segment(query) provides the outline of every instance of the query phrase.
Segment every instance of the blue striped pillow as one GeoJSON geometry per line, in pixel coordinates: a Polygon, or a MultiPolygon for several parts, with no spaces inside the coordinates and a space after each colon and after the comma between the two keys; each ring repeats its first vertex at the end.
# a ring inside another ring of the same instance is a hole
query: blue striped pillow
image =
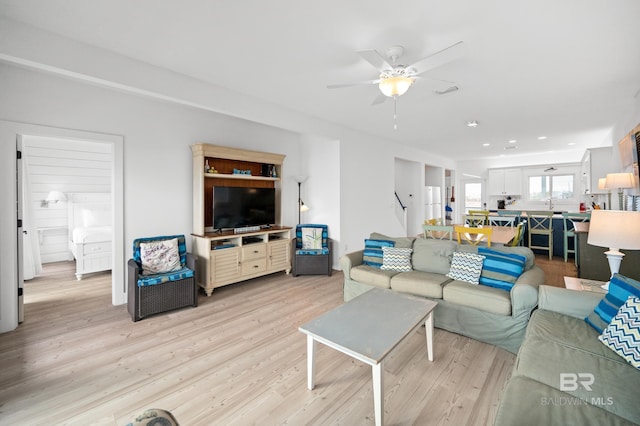
{"type": "Polygon", "coordinates": [[[365,239],[365,246],[363,256],[363,264],[377,268],[381,268],[383,261],[383,247],[394,247],[395,245],[394,241],[385,240],[365,239]]]}
{"type": "Polygon", "coordinates": [[[482,272],[479,280],[479,284],[510,291],[514,284],[523,272],[526,264],[526,257],[521,255],[494,250],[483,247],[478,247],[478,253],[485,256],[482,272]]]}
{"type": "Polygon", "coordinates": [[[600,333],[608,326],[616,315],[619,309],[627,300],[631,296],[640,297],[640,282],[619,274],[614,274],[610,281],[608,293],[605,296],[599,303],[591,314],[586,317],[584,320],[600,333]]]}

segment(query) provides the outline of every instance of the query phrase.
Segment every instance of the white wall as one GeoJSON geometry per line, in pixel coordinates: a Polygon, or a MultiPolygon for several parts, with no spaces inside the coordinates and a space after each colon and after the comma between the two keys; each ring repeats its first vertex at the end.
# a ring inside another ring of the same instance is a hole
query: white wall
{"type": "Polygon", "coordinates": [[[51,190],[59,191],[65,194],[72,193],[111,193],[111,184],[112,155],[111,145],[85,141],[68,140],[35,136],[25,136],[23,140],[23,163],[28,173],[31,193],[30,195],[33,224],[34,232],[38,232],[42,263],[47,263],[74,259],[68,245],[67,212],[68,202],[62,201],[43,207],[42,202],[51,190]]]}

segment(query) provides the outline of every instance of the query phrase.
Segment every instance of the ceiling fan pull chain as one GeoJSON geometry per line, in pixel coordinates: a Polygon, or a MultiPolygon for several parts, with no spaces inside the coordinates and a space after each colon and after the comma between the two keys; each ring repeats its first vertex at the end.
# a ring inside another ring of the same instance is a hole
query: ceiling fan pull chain
{"type": "Polygon", "coordinates": [[[394,130],[397,130],[397,96],[395,96],[393,97],[394,101],[394,130]]]}

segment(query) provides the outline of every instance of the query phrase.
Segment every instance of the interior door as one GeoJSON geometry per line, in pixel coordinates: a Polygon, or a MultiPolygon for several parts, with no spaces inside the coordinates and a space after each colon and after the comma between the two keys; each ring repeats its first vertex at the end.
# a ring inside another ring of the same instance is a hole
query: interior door
{"type": "Polygon", "coordinates": [[[23,293],[24,283],[24,255],[23,251],[24,243],[23,239],[26,232],[23,228],[23,204],[22,181],[22,140],[21,135],[17,135],[16,142],[16,187],[17,228],[17,264],[18,308],[18,322],[21,323],[24,321],[24,297],[23,293]]]}

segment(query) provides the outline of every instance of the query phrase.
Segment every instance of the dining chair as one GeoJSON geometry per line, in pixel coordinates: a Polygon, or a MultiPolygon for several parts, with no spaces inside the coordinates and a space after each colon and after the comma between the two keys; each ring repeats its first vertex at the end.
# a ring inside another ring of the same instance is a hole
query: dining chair
{"type": "Polygon", "coordinates": [[[492,228],[481,228],[464,226],[456,225],[454,229],[457,235],[457,239],[459,244],[467,243],[475,246],[479,245],[483,245],[486,243],[487,248],[491,246],[491,242],[492,228]]]}
{"type": "Polygon", "coordinates": [[[484,222],[481,224],[488,224],[488,217],[490,213],[488,210],[469,210],[468,213],[468,215],[476,216],[480,216],[484,217],[484,222]]]}
{"type": "Polygon", "coordinates": [[[553,211],[527,211],[528,243],[529,248],[548,251],[549,256],[549,260],[551,260],[553,255],[553,211]],[[546,237],[547,244],[545,246],[539,237],[537,244],[532,243],[534,235],[541,236],[542,238],[546,237]]]}
{"type": "Polygon", "coordinates": [[[578,251],[577,239],[575,231],[575,222],[586,222],[590,220],[591,214],[590,212],[585,212],[583,213],[562,213],[563,219],[563,226],[564,234],[563,238],[564,248],[564,261],[567,262],[569,253],[573,253],[577,265],[577,249],[578,251]],[[569,249],[569,239],[573,238],[573,249],[569,249]]]}
{"type": "Polygon", "coordinates": [[[522,212],[518,210],[508,210],[499,209],[497,212],[499,216],[513,216],[520,217],[522,214],[522,212]]]}
{"type": "Polygon", "coordinates": [[[492,226],[508,226],[512,227],[516,226],[516,216],[490,216],[488,217],[489,225],[492,226]]]}
{"type": "Polygon", "coordinates": [[[477,227],[479,226],[488,224],[487,221],[486,217],[482,215],[469,215],[469,214],[463,216],[463,224],[466,226],[473,227],[477,227]]]}
{"type": "Polygon", "coordinates": [[[512,240],[509,245],[513,247],[517,246],[521,246],[523,241],[526,228],[526,224],[527,222],[522,221],[517,224],[516,234],[512,240]]]}
{"type": "Polygon", "coordinates": [[[443,240],[448,237],[449,240],[453,240],[454,228],[453,226],[441,225],[423,225],[424,238],[429,239],[438,239],[443,240]]]}

